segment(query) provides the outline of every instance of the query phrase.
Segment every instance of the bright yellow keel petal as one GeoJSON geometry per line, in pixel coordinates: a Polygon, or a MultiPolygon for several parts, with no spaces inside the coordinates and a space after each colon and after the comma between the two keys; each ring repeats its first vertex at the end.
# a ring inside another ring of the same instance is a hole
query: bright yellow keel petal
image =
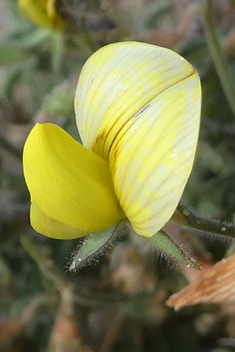
{"type": "Polygon", "coordinates": [[[58,126],[51,124],[37,124],[30,133],[25,144],[23,156],[23,164],[25,177],[27,185],[33,200],[45,215],[68,226],[87,233],[106,229],[118,221],[121,217],[121,211],[115,195],[109,169],[108,163],[98,156],[83,147],[58,126]]]}

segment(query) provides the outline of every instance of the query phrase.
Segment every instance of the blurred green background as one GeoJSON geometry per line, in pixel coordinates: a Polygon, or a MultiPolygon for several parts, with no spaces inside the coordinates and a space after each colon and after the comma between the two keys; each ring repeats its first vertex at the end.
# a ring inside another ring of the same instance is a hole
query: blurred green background
{"type": "MultiPolygon", "coordinates": [[[[230,223],[234,222],[235,204],[235,115],[228,101],[228,94],[215,69],[215,59],[209,45],[203,8],[207,2],[184,0],[60,0],[55,3],[66,24],[66,29],[58,30],[41,27],[30,22],[19,13],[18,2],[13,0],[2,0],[0,4],[0,352],[21,352],[74,352],[78,351],[117,352],[218,352],[235,351],[235,305],[199,305],[175,311],[164,304],[170,295],[178,291],[186,285],[190,276],[184,268],[174,265],[163,255],[155,251],[139,238],[121,236],[113,248],[86,267],[72,274],[67,270],[74,250],[82,240],[61,241],[49,239],[36,233],[29,225],[29,196],[22,173],[22,151],[25,140],[34,123],[51,121],[61,126],[79,140],[74,118],[73,101],[75,89],[80,70],[86,59],[97,49],[109,43],[118,41],[137,40],[171,48],[186,58],[200,73],[203,95],[201,131],[195,164],[183,197],[203,217],[215,217],[230,223]]],[[[235,90],[235,14],[234,1],[213,1],[213,20],[232,85],[235,90]]],[[[190,237],[192,243],[210,263],[221,259],[226,253],[230,243],[221,239],[194,234],[190,237]]]]}

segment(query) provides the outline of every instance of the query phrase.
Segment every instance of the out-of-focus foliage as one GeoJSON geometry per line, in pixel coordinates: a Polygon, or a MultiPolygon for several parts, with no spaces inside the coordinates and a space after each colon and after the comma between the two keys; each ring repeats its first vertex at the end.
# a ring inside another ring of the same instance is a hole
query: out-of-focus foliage
{"type": "MultiPolygon", "coordinates": [[[[182,55],[198,69],[202,81],[203,97],[201,131],[196,160],[191,177],[184,193],[184,198],[204,218],[212,216],[230,223],[235,221],[235,118],[228,104],[208,48],[201,8],[204,2],[183,1],[105,0],[59,0],[57,4],[59,13],[66,23],[66,30],[58,31],[34,25],[19,14],[17,0],[6,0],[1,4],[0,19],[8,20],[0,30],[0,234],[0,351],[13,352],[71,351],[186,352],[227,352],[233,350],[235,334],[235,312],[233,306],[200,306],[184,309],[176,313],[164,304],[170,295],[179,290],[199,274],[193,269],[175,266],[140,238],[128,236],[123,228],[113,249],[93,260],[93,264],[72,275],[68,269],[76,246],[82,247],[82,240],[65,241],[51,240],[35,233],[29,225],[29,196],[22,176],[21,155],[24,141],[34,123],[51,121],[57,123],[78,139],[73,110],[73,99],[78,76],[83,63],[97,49],[108,43],[125,40],[141,40],[172,48],[182,55]]],[[[213,17],[233,85],[235,85],[235,62],[234,51],[235,43],[234,24],[235,14],[234,1],[214,1],[213,17]]],[[[197,251],[202,262],[209,266],[224,256],[230,242],[192,234],[170,223],[166,229],[167,233],[177,241],[183,238],[197,251]]]]}

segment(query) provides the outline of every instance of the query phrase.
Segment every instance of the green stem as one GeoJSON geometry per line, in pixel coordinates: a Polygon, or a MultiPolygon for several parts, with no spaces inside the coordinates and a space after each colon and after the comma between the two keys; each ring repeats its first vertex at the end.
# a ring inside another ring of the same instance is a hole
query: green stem
{"type": "Polygon", "coordinates": [[[202,217],[195,213],[196,212],[182,202],[181,201],[179,205],[178,205],[176,213],[173,216],[172,220],[177,223],[183,226],[188,227],[195,230],[201,231],[208,234],[217,235],[228,237],[235,239],[235,227],[233,224],[229,224],[212,219],[206,219],[202,217]]]}
{"type": "Polygon", "coordinates": [[[231,81],[224,57],[224,54],[219,43],[213,23],[212,18],[212,0],[207,0],[204,9],[205,26],[206,32],[206,36],[209,49],[218,75],[226,97],[229,105],[235,117],[235,90],[231,81]]]}
{"type": "Polygon", "coordinates": [[[51,54],[52,68],[55,73],[59,73],[61,70],[63,61],[64,47],[64,33],[60,31],[53,31],[51,36],[52,50],[51,54]]]}

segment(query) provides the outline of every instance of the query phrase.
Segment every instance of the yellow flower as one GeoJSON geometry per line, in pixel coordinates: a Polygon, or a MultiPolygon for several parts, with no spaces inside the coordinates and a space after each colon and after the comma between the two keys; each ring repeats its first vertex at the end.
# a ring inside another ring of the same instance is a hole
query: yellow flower
{"type": "Polygon", "coordinates": [[[192,168],[198,136],[201,100],[200,80],[196,71],[186,60],[170,50],[143,43],[128,42],[108,45],[99,50],[88,59],[81,72],[75,96],[75,108],[78,127],[84,146],[75,141],[62,129],[52,124],[35,125],[25,144],[23,159],[25,177],[31,196],[31,224],[37,231],[50,237],[65,239],[83,236],[91,232],[103,230],[118,222],[122,217],[127,217],[135,231],[142,236],[150,237],[158,231],[171,217],[179,201],[192,168]]]}
{"type": "Polygon", "coordinates": [[[57,9],[57,3],[56,5],[57,0],[19,0],[19,6],[21,13],[35,24],[44,27],[52,29],[63,29],[65,24],[64,19],[60,15],[57,9]]]}

